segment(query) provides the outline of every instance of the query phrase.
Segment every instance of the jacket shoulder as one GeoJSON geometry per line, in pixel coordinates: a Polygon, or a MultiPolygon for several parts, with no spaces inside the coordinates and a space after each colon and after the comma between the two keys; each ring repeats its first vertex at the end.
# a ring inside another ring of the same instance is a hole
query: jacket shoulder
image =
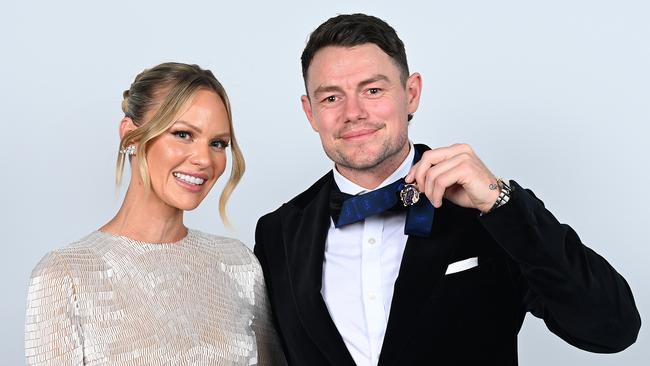
{"type": "Polygon", "coordinates": [[[268,213],[260,218],[259,222],[268,220],[275,216],[280,216],[288,210],[296,210],[294,209],[303,210],[308,204],[312,202],[319,192],[327,185],[334,181],[332,171],[330,170],[307,189],[283,204],[274,211],[268,213]]]}

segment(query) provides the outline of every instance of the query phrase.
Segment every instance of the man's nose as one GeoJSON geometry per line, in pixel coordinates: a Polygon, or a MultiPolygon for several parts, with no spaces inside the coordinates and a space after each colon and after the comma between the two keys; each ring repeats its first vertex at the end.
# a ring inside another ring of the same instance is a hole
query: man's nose
{"type": "Polygon", "coordinates": [[[364,105],[362,100],[357,96],[356,96],[345,99],[345,113],[346,121],[349,122],[355,121],[361,119],[365,119],[367,116],[367,112],[364,105]]]}

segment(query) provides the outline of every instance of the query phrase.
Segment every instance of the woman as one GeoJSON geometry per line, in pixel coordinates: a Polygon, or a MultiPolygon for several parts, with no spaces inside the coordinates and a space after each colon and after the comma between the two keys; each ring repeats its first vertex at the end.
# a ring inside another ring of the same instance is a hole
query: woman
{"type": "Polygon", "coordinates": [[[124,95],[122,106],[125,115],[120,124],[120,143],[117,167],[117,184],[121,181],[124,162],[128,159],[133,165],[129,187],[119,212],[104,226],[79,241],[45,256],[33,271],[29,287],[25,337],[27,365],[142,365],[183,364],[218,365],[283,364],[284,360],[270,317],[261,270],[253,254],[240,241],[187,229],[183,223],[183,213],[198,206],[224,171],[226,163],[226,148],[230,145],[233,159],[231,175],[219,200],[219,211],[226,225],[225,207],[227,200],[244,172],[244,161],[235,139],[229,102],[225,90],[210,71],[194,65],[166,63],[140,73],[124,95]]]}

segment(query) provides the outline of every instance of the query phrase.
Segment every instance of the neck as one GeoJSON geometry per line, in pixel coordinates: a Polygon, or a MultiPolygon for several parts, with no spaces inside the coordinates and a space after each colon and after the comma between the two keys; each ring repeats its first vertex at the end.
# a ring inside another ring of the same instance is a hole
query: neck
{"type": "Polygon", "coordinates": [[[112,234],[123,236],[136,240],[151,243],[169,243],[178,241],[187,235],[187,229],[183,223],[183,210],[171,207],[160,200],[154,192],[145,193],[143,184],[132,179],[122,205],[116,215],[99,230],[112,234]]]}
{"type": "Polygon", "coordinates": [[[399,152],[387,158],[372,168],[360,170],[346,167],[336,164],[336,168],[340,174],[352,182],[366,189],[371,190],[376,188],[392,174],[396,171],[409,154],[410,148],[410,144],[407,143],[399,152]]]}

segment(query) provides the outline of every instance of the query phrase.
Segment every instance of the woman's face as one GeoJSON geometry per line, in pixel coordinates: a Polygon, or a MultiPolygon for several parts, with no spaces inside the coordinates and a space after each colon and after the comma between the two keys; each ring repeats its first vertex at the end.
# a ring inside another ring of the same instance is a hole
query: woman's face
{"type": "Polygon", "coordinates": [[[166,205],[181,210],[191,210],[197,207],[206,196],[225,169],[226,157],[225,148],[230,144],[230,131],[227,111],[221,99],[215,92],[207,90],[199,90],[189,103],[189,107],[174,123],[168,130],[151,141],[147,147],[147,160],[153,193],[166,205]]]}

